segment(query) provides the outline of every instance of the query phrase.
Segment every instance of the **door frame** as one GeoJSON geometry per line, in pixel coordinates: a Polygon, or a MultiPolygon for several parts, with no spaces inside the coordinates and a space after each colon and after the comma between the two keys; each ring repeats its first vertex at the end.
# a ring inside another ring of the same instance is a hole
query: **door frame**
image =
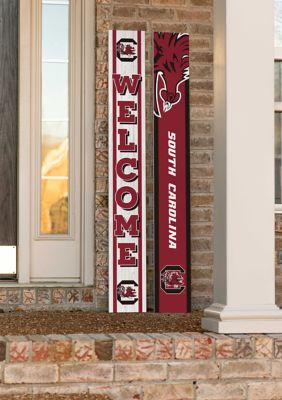
{"type": "MultiPolygon", "coordinates": [[[[33,167],[31,162],[33,141],[32,129],[36,115],[32,115],[32,107],[34,88],[37,79],[32,72],[31,66],[35,64],[33,47],[36,43],[36,36],[33,31],[36,24],[34,12],[34,5],[38,0],[20,0],[19,5],[19,153],[18,166],[19,170],[18,189],[18,256],[17,275],[19,284],[30,284],[31,250],[33,236],[31,224],[32,216],[31,180],[33,167]]],[[[95,241],[94,237],[95,227],[94,207],[95,201],[94,176],[95,167],[94,146],[95,87],[94,73],[95,69],[95,0],[75,0],[81,2],[81,47],[82,60],[81,67],[81,102],[80,106],[81,114],[81,222],[80,228],[81,232],[81,258],[80,262],[81,268],[81,280],[80,285],[94,285],[94,267],[95,241]]]]}

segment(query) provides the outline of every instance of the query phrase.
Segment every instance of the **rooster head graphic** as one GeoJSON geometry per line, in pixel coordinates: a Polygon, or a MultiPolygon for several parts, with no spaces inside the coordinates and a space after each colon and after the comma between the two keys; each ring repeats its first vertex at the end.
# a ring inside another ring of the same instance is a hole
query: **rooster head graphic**
{"type": "Polygon", "coordinates": [[[181,100],[181,93],[179,90],[179,85],[183,82],[189,79],[189,35],[185,33],[181,34],[177,33],[154,33],[154,68],[155,86],[154,113],[157,117],[161,117],[163,113],[167,112],[176,104],[181,100]]]}

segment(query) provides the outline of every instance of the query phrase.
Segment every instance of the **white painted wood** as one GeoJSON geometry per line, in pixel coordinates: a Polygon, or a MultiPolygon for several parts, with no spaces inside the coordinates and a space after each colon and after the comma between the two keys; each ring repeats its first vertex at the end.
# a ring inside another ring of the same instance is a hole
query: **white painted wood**
{"type": "Polygon", "coordinates": [[[282,313],[275,304],[274,229],[274,134],[273,104],[274,92],[273,55],[273,27],[274,23],[272,2],[251,0],[247,2],[243,0],[214,0],[215,30],[215,254],[214,277],[214,304],[205,310],[202,328],[224,333],[255,332],[282,332],[282,313]],[[257,54],[263,54],[258,69],[254,63],[257,54]],[[257,34],[263,28],[263,42],[257,34]],[[256,18],[252,17],[255,8],[256,18]]]}
{"type": "Polygon", "coordinates": [[[82,169],[81,173],[82,177],[81,183],[82,187],[82,206],[81,249],[82,249],[81,256],[81,281],[86,285],[93,285],[94,281],[95,251],[95,212],[94,208],[95,200],[95,177],[94,173],[95,169],[95,141],[94,137],[95,109],[95,2],[92,0],[84,0],[82,4],[82,96],[81,117],[82,123],[81,127],[82,131],[82,169]]]}
{"type": "Polygon", "coordinates": [[[40,282],[74,282],[86,284],[93,284],[94,266],[94,225],[89,226],[89,221],[93,223],[94,185],[93,171],[94,155],[94,67],[94,3],[89,0],[75,0],[71,2],[71,49],[70,96],[71,100],[70,109],[71,114],[70,135],[70,179],[71,183],[70,194],[71,209],[70,218],[70,235],[40,235],[39,229],[40,213],[39,207],[40,167],[40,82],[41,52],[40,45],[41,19],[41,0],[20,0],[20,131],[19,176],[19,283],[40,282]]]}
{"type": "Polygon", "coordinates": [[[276,214],[281,213],[282,213],[282,204],[275,204],[275,213],[278,213],[276,214]]]}
{"type": "Polygon", "coordinates": [[[280,309],[273,304],[271,305],[255,305],[251,306],[247,305],[243,306],[225,306],[221,304],[213,304],[212,306],[205,310],[204,317],[202,320],[202,325],[205,330],[213,331],[219,333],[273,333],[282,333],[282,313],[280,309]]]}
{"type": "Polygon", "coordinates": [[[16,246],[0,246],[0,250],[1,270],[1,275],[15,275],[16,273],[16,263],[17,261],[16,246]]]}
{"type": "Polygon", "coordinates": [[[274,56],[275,60],[282,60],[282,48],[280,47],[275,47],[274,52],[274,56]]]}
{"type": "Polygon", "coordinates": [[[108,143],[108,168],[109,172],[108,181],[108,196],[109,218],[109,223],[108,227],[109,231],[108,235],[109,247],[109,262],[108,275],[109,283],[108,281],[109,289],[109,312],[113,312],[114,308],[114,293],[113,270],[113,254],[112,250],[113,246],[113,212],[112,214],[114,198],[113,197],[113,168],[112,164],[113,146],[113,141],[110,137],[111,133],[113,130],[113,111],[112,96],[113,94],[112,85],[110,84],[113,70],[112,59],[112,52],[111,52],[113,40],[112,31],[109,31],[108,34],[108,93],[108,130],[109,134],[108,143]]]}
{"type": "Polygon", "coordinates": [[[19,191],[18,230],[18,277],[19,283],[25,284],[30,282],[30,234],[31,196],[31,181],[30,177],[31,165],[31,70],[30,66],[32,61],[31,55],[32,39],[31,21],[32,17],[31,0],[20,0],[19,5],[20,26],[19,45],[19,171],[23,171],[19,175],[19,191]]]}
{"type": "MultiPolygon", "coordinates": [[[[114,31],[110,31],[109,35],[109,143],[109,312],[146,312],[146,179],[145,175],[146,171],[145,124],[145,48],[144,46],[145,36],[144,32],[141,32],[141,72],[142,79],[139,88],[142,92],[141,102],[138,103],[136,112],[132,111],[132,114],[137,115],[140,106],[142,110],[140,118],[136,125],[132,124],[125,124],[122,126],[117,122],[115,131],[114,116],[114,109],[116,109],[116,122],[119,114],[117,102],[122,100],[138,102],[137,95],[131,95],[128,91],[123,95],[119,94],[115,89],[112,77],[113,72],[120,74],[122,78],[124,75],[131,76],[138,73],[138,60],[131,62],[123,62],[116,58],[116,71],[114,71],[113,65],[113,49],[117,48],[113,44],[114,31]],[[120,237],[115,241],[113,232],[114,226],[114,214],[122,215],[127,221],[131,215],[139,215],[142,209],[142,221],[140,225],[142,229],[141,244],[139,237],[133,237],[126,231],[124,237],[120,237]],[[128,211],[123,209],[117,205],[116,196],[117,189],[127,186],[137,191],[139,195],[139,202],[142,202],[142,206],[128,211]],[[118,161],[126,157],[138,158],[138,178],[130,182],[126,182],[118,176],[116,168],[118,161]],[[119,267],[118,262],[119,254],[118,243],[134,243],[138,248],[138,253],[133,253],[138,259],[138,267],[119,267]],[[122,304],[116,300],[117,296],[117,285],[124,281],[134,281],[139,285],[135,288],[137,293],[138,301],[134,304],[122,304]],[[128,142],[134,142],[137,146],[137,153],[130,151],[125,153],[118,151],[119,138],[117,132],[118,128],[128,129],[129,133],[128,142]],[[138,127],[141,126],[141,160],[138,154],[138,127]],[[116,104],[113,103],[113,92],[117,97],[116,104]],[[142,303],[140,300],[139,286],[142,294],[142,303]],[[139,191],[138,187],[140,180],[142,189],[139,191]],[[114,146],[114,136],[116,136],[116,146],[114,146]],[[139,259],[141,253],[142,255],[142,263],[139,259]],[[114,157],[116,157],[116,164],[114,165],[114,157]],[[116,181],[116,191],[113,189],[116,181]],[[140,271],[141,269],[142,275],[140,280],[140,271]],[[113,211],[116,204],[116,212],[113,211]],[[142,178],[139,177],[142,172],[142,178]]],[[[132,39],[138,42],[138,32],[134,31],[116,31],[116,43],[121,39],[132,39]]]]}
{"type": "Polygon", "coordinates": [[[282,102],[275,102],[274,108],[276,112],[282,112],[282,102]]]}

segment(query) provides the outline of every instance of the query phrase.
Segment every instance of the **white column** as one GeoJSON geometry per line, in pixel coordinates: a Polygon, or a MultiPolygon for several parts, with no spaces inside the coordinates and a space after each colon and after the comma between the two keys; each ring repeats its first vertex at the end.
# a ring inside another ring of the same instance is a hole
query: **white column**
{"type": "Polygon", "coordinates": [[[273,64],[274,42],[274,32],[273,0],[214,0],[215,46],[215,219],[215,239],[214,304],[205,310],[202,325],[204,329],[222,333],[229,333],[282,332],[282,312],[275,304],[274,222],[274,68],[273,64]]]}

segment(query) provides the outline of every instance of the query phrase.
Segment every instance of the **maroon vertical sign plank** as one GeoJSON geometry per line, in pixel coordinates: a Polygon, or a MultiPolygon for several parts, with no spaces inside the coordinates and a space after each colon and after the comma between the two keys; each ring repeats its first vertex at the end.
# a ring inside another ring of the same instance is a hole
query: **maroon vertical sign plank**
{"type": "Polygon", "coordinates": [[[190,207],[189,128],[189,35],[185,33],[159,33],[154,33],[154,122],[155,168],[155,227],[156,311],[161,312],[189,312],[191,308],[191,268],[190,245],[190,207]]]}

